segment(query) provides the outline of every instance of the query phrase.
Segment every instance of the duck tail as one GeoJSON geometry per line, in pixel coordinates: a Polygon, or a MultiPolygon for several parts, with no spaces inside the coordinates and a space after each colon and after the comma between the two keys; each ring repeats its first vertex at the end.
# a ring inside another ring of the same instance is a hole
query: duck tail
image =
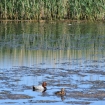
{"type": "Polygon", "coordinates": [[[35,91],[35,87],[33,85],[33,91],[35,91]]]}

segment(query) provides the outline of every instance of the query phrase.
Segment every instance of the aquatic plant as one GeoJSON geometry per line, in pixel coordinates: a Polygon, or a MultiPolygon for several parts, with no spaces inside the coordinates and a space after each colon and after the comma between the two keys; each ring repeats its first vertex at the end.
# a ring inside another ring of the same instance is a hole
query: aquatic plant
{"type": "Polygon", "coordinates": [[[17,0],[1,0],[0,3],[0,19],[4,19],[21,20],[39,20],[43,19],[46,20],[67,19],[87,19],[91,20],[90,19],[94,20],[99,19],[104,19],[105,17],[105,0],[17,0]]]}

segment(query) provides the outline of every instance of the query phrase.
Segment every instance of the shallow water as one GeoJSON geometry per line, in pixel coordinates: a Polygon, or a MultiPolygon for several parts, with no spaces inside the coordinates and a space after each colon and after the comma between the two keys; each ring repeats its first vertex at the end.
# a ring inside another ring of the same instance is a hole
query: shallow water
{"type": "Polygon", "coordinates": [[[51,105],[55,104],[55,105],[59,104],[63,105],[67,104],[74,105],[100,105],[98,104],[104,105],[105,103],[105,63],[105,24],[101,22],[99,23],[71,23],[71,25],[67,25],[70,23],[32,23],[28,22],[18,23],[14,23],[7,22],[9,23],[0,23],[0,63],[0,104],[5,105],[21,105],[45,104],[45,105],[50,103],[51,105]],[[40,84],[44,81],[46,81],[48,85],[47,87],[47,91],[43,93],[34,91],[32,91],[32,86],[40,84]],[[54,95],[54,92],[59,90],[64,87],[66,91],[66,96],[63,97],[54,95]]]}

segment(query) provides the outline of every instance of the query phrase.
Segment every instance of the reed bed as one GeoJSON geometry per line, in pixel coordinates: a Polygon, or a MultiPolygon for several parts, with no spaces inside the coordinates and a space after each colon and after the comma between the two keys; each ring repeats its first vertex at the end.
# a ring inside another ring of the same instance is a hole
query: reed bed
{"type": "Polygon", "coordinates": [[[1,0],[0,3],[0,17],[1,21],[3,19],[8,20],[6,19],[15,20],[49,20],[66,19],[70,19],[83,20],[87,19],[90,20],[105,19],[105,0],[1,0]]]}

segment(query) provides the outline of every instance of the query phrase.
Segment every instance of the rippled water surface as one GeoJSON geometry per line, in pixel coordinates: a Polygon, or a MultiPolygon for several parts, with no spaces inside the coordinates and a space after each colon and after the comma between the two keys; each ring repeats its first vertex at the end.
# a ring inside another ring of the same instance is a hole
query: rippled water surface
{"type": "Polygon", "coordinates": [[[67,22],[59,22],[45,23],[23,22],[19,23],[13,22],[1,22],[0,25],[0,85],[0,104],[5,105],[32,105],[36,104],[45,105],[53,104],[58,105],[58,104],[63,105],[67,104],[68,105],[105,105],[105,24],[101,22],[92,23],[76,22],[71,23],[67,22]],[[41,84],[45,80],[47,83],[47,91],[43,92],[32,91],[32,86],[41,84]],[[61,88],[65,88],[66,94],[64,97],[55,95],[55,92],[60,90],[61,88]]]}

